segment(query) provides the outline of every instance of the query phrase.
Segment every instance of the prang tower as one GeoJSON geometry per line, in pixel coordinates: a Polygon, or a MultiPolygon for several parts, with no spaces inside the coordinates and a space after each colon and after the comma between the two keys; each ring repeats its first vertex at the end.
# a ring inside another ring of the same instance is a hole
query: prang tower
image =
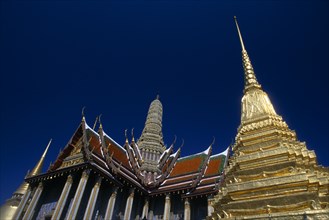
{"type": "Polygon", "coordinates": [[[147,116],[144,129],[137,143],[140,150],[143,161],[140,169],[148,180],[149,181],[155,178],[162,173],[159,168],[159,160],[161,156],[166,149],[163,139],[162,128],[162,116],[163,110],[162,105],[159,99],[159,95],[150,105],[147,116]]]}

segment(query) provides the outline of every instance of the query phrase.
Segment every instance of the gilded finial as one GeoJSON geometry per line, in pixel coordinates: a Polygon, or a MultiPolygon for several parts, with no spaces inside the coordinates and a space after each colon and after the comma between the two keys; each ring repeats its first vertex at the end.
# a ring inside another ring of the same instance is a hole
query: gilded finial
{"type": "Polygon", "coordinates": [[[183,147],[184,143],[184,139],[182,139],[182,143],[180,147],[178,148],[181,149],[183,147]]]}
{"type": "Polygon", "coordinates": [[[36,165],[33,169],[29,174],[29,176],[34,176],[40,174],[42,171],[43,164],[45,159],[45,157],[50,146],[51,144],[52,140],[51,138],[45,150],[40,159],[36,165]]]}
{"type": "Polygon", "coordinates": [[[93,125],[93,131],[95,129],[98,121],[98,116],[97,116],[93,125]]]}
{"type": "Polygon", "coordinates": [[[50,146],[52,141],[52,138],[51,138],[42,156],[44,158],[45,157],[50,146]]]}
{"type": "Polygon", "coordinates": [[[102,114],[101,113],[98,117],[99,122],[101,125],[101,118],[102,114]]]}
{"type": "Polygon", "coordinates": [[[134,141],[135,143],[134,134],[134,128],[132,128],[131,133],[133,143],[134,141]]]}
{"type": "Polygon", "coordinates": [[[174,139],[172,145],[172,146],[176,143],[177,137],[178,136],[174,135],[174,139]]]}
{"type": "Polygon", "coordinates": [[[234,18],[240,41],[242,50],[242,59],[245,76],[244,78],[245,84],[245,91],[250,88],[252,87],[261,88],[260,84],[257,81],[255,73],[252,65],[247,52],[245,48],[244,44],[240,30],[237,20],[236,16],[234,16],[234,18]]]}
{"type": "Polygon", "coordinates": [[[83,105],[82,111],[81,115],[82,113],[82,121],[85,121],[85,115],[84,111],[86,107],[84,106],[83,105]]]}
{"type": "Polygon", "coordinates": [[[100,123],[100,128],[102,128],[102,124],[101,119],[102,114],[101,113],[98,117],[99,125],[100,123]]]}
{"type": "Polygon", "coordinates": [[[82,116],[84,117],[85,116],[84,111],[86,107],[84,106],[83,105],[82,112],[82,116]]]}
{"type": "Polygon", "coordinates": [[[242,51],[245,51],[245,48],[242,37],[239,27],[237,20],[237,18],[235,15],[234,18],[235,22],[239,37],[242,49],[242,51]]]}
{"type": "Polygon", "coordinates": [[[213,135],[213,140],[211,144],[209,145],[212,146],[213,146],[215,142],[215,137],[213,135]]]}
{"type": "Polygon", "coordinates": [[[128,143],[127,129],[125,129],[125,138],[126,138],[125,142],[128,143]]]}

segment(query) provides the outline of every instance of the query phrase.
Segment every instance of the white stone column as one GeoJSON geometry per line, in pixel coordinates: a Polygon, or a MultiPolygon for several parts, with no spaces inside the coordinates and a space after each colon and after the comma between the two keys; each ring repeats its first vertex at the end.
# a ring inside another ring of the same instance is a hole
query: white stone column
{"type": "Polygon", "coordinates": [[[149,200],[147,199],[145,199],[145,203],[144,204],[141,218],[143,219],[144,217],[147,218],[148,216],[149,204],[149,200]]]}
{"type": "Polygon", "coordinates": [[[103,178],[99,177],[93,188],[90,196],[89,199],[86,210],[85,214],[83,219],[86,220],[92,219],[92,215],[94,210],[98,195],[100,186],[101,184],[102,179],[103,178]]]}
{"type": "Polygon", "coordinates": [[[28,220],[32,219],[33,213],[34,215],[34,210],[40,197],[43,190],[43,184],[44,183],[40,182],[36,190],[30,203],[24,216],[23,215],[23,220],[28,220]]]}
{"type": "Polygon", "coordinates": [[[133,206],[134,193],[134,189],[132,189],[134,188],[130,189],[130,193],[128,197],[125,210],[124,219],[125,220],[129,220],[131,215],[132,206],[133,206]]]}
{"type": "Polygon", "coordinates": [[[112,219],[113,213],[114,208],[117,195],[118,188],[116,187],[115,187],[108,202],[108,203],[105,216],[104,218],[105,220],[110,219],[112,219]]]}
{"type": "Polygon", "coordinates": [[[207,199],[208,203],[208,216],[212,216],[211,215],[214,211],[214,209],[212,205],[213,198],[212,197],[208,197],[208,201],[207,199]]]}
{"type": "Polygon", "coordinates": [[[59,199],[56,205],[56,207],[51,219],[52,220],[59,220],[63,210],[66,203],[67,198],[69,194],[73,181],[73,179],[71,175],[70,174],[67,178],[66,182],[63,189],[59,199]]]}
{"type": "Polygon", "coordinates": [[[21,216],[24,209],[29,198],[31,194],[31,190],[30,186],[29,186],[26,192],[23,196],[21,201],[20,202],[18,208],[17,206],[17,210],[14,216],[13,217],[14,220],[16,220],[20,219],[21,216]]]}
{"type": "Polygon", "coordinates": [[[165,204],[164,209],[163,220],[169,220],[170,214],[170,207],[171,205],[170,196],[168,193],[165,198],[165,204]]]}
{"type": "Polygon", "coordinates": [[[72,203],[70,210],[68,212],[66,219],[72,220],[70,219],[75,219],[80,203],[85,189],[85,187],[87,183],[90,171],[89,170],[85,170],[82,174],[79,184],[74,197],[72,203]]]}
{"type": "Polygon", "coordinates": [[[191,214],[190,203],[188,198],[185,199],[184,208],[184,220],[190,220],[191,218],[191,214]]]}

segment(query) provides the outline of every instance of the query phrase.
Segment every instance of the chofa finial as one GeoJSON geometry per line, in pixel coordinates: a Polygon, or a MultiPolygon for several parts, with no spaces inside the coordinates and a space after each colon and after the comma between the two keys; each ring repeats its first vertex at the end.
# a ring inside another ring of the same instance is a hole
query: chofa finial
{"type": "Polygon", "coordinates": [[[81,115],[82,113],[82,117],[85,117],[85,115],[84,111],[86,107],[84,106],[83,105],[82,111],[81,115]]]}

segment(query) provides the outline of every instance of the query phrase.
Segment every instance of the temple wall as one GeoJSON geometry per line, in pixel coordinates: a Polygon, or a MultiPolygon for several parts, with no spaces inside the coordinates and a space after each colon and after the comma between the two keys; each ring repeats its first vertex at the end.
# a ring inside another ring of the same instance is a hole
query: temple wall
{"type": "Polygon", "coordinates": [[[97,217],[100,216],[100,217],[104,217],[106,213],[106,209],[107,207],[108,201],[112,193],[114,186],[108,182],[107,181],[103,181],[101,185],[100,189],[96,203],[93,215],[97,217]]]}
{"type": "Polygon", "coordinates": [[[36,206],[34,214],[32,218],[35,219],[40,220],[45,218],[46,216],[51,215],[51,213],[55,207],[65,183],[65,179],[63,178],[57,178],[52,181],[48,181],[44,183],[44,189],[36,206]]]}
{"type": "Polygon", "coordinates": [[[207,197],[202,197],[200,198],[191,199],[190,201],[191,205],[191,220],[201,220],[206,219],[207,213],[207,197]]]}
{"type": "MultiPolygon", "coordinates": [[[[97,197],[94,197],[94,209],[88,209],[88,203],[92,197],[92,192],[99,178],[98,174],[91,171],[87,180],[80,199],[76,204],[78,204],[75,219],[83,219],[86,215],[87,210],[89,218],[100,220],[105,219],[106,214],[110,213],[108,208],[113,206],[113,213],[109,220],[124,220],[125,212],[129,212],[126,208],[127,204],[132,201],[130,215],[130,220],[141,220],[144,206],[147,197],[149,206],[147,214],[147,219],[163,220],[166,215],[168,219],[180,220],[184,219],[185,201],[187,200],[181,198],[181,195],[177,194],[166,195],[164,194],[148,197],[137,189],[134,190],[130,187],[126,186],[119,188],[109,181],[103,180],[97,183],[100,183],[97,197]],[[114,206],[109,205],[111,196],[113,197],[113,192],[117,192],[115,198],[114,206]],[[170,208],[165,212],[166,197],[170,199],[168,203],[170,208]],[[132,191],[134,193],[132,198],[132,191]]],[[[68,181],[68,174],[50,179],[43,180],[43,188],[40,196],[36,203],[31,219],[50,220],[53,216],[58,203],[68,181]]],[[[65,219],[67,218],[80,183],[82,178],[82,170],[75,173],[71,174],[72,178],[71,187],[67,194],[67,199],[62,205],[62,212],[58,215],[58,219],[65,219]]],[[[207,197],[201,197],[189,200],[191,203],[191,216],[190,220],[198,220],[205,219],[207,215],[207,197]]],[[[30,199],[34,197],[40,184],[37,181],[31,184],[33,193],[31,194],[30,199]]],[[[29,204],[27,204],[23,210],[27,210],[29,204]]],[[[25,213],[24,211],[20,217],[21,220],[25,213]]]]}
{"type": "Polygon", "coordinates": [[[83,219],[87,206],[90,195],[93,187],[97,180],[93,172],[91,172],[88,179],[87,184],[83,193],[83,194],[79,207],[78,212],[76,218],[77,219],[83,219]]]}

